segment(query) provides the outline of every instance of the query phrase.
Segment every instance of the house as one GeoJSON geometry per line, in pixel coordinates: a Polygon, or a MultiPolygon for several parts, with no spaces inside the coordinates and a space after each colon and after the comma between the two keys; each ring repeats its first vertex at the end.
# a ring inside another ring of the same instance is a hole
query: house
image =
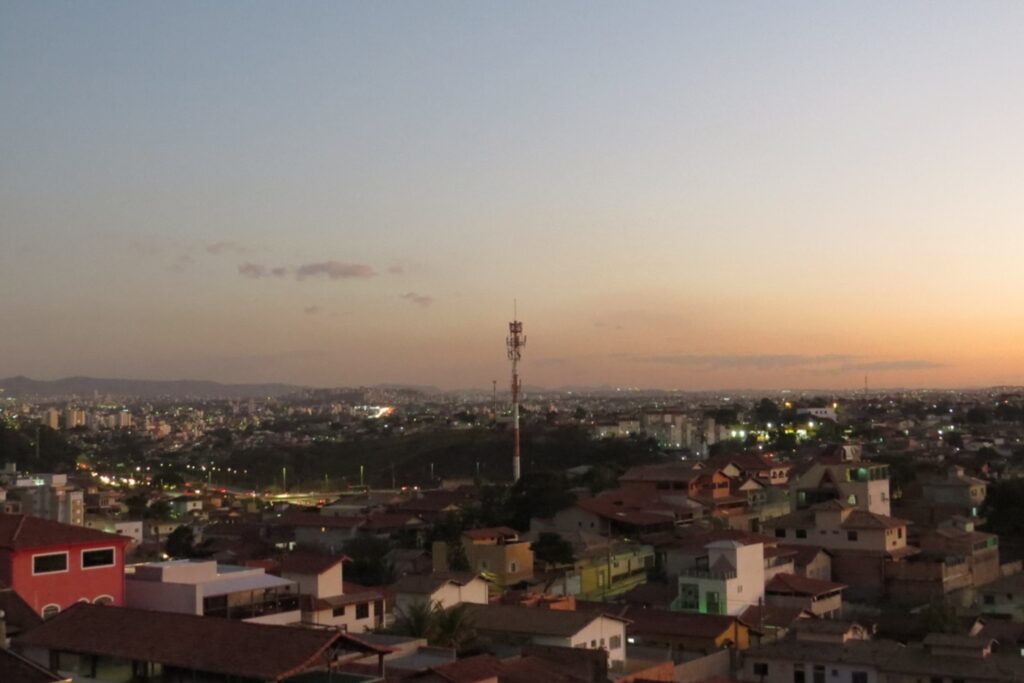
{"type": "Polygon", "coordinates": [[[572,648],[600,649],[606,651],[610,667],[623,666],[626,660],[625,635],[626,620],[612,616],[587,612],[501,605],[471,605],[469,614],[478,634],[483,638],[494,642],[515,645],[530,643],[572,648]]]}
{"type": "Polygon", "coordinates": [[[281,519],[280,525],[294,530],[294,538],[297,546],[330,554],[340,553],[345,544],[354,538],[361,527],[366,523],[366,518],[359,516],[347,516],[321,515],[313,513],[297,513],[281,519]]]}
{"type": "Polygon", "coordinates": [[[17,640],[14,645],[26,657],[53,670],[70,673],[78,680],[100,680],[106,683],[122,683],[150,679],[178,682],[213,683],[226,680],[273,683],[291,680],[304,672],[335,671],[347,663],[371,655],[378,656],[378,675],[383,674],[383,658],[390,650],[335,629],[316,629],[251,623],[234,620],[177,613],[80,604],[50,619],[17,640]]]}
{"type": "Polygon", "coordinates": [[[744,652],[736,678],[743,683],[782,683],[828,681],[847,683],[1009,683],[1024,680],[1024,658],[992,655],[992,640],[978,637],[931,634],[919,645],[907,645],[894,641],[856,637],[841,641],[831,638],[827,639],[811,630],[796,629],[796,635],[744,652]]]}
{"type": "Polygon", "coordinates": [[[999,579],[977,589],[977,607],[982,614],[1004,617],[1017,621],[1024,621],[1024,573],[1016,573],[999,579]]]}
{"type": "Polygon", "coordinates": [[[278,624],[296,623],[300,621],[298,587],[295,582],[265,573],[264,569],[219,564],[212,560],[171,560],[137,565],[131,568],[127,575],[125,605],[130,607],[176,613],[222,617],[259,623],[278,624]]]}
{"type": "Polygon", "coordinates": [[[793,607],[806,610],[818,617],[831,618],[839,616],[842,610],[842,592],[846,587],[841,584],[809,578],[793,574],[782,573],[774,576],[765,586],[765,603],[770,606],[793,607]]]}
{"type": "Polygon", "coordinates": [[[750,645],[750,626],[737,616],[690,613],[620,604],[577,602],[576,610],[610,614],[627,620],[626,631],[628,645],[647,648],[656,648],[668,650],[672,659],[677,663],[696,654],[709,654],[725,648],[744,650],[750,645]]]}
{"type": "Polygon", "coordinates": [[[463,549],[470,567],[475,571],[488,573],[499,586],[506,586],[532,579],[534,572],[534,555],[529,542],[520,538],[519,532],[507,527],[471,529],[464,532],[462,538],[463,549]]]}
{"type": "Polygon", "coordinates": [[[78,602],[120,605],[124,600],[124,551],[130,540],[125,537],[35,517],[0,514],[0,581],[8,585],[43,618],[50,617],[78,602]]]}
{"type": "Polygon", "coordinates": [[[414,604],[429,605],[436,605],[446,609],[462,603],[488,604],[488,583],[476,575],[467,573],[444,572],[421,576],[407,576],[400,579],[390,587],[394,597],[395,610],[400,614],[407,613],[414,604]]]}
{"type": "Polygon", "coordinates": [[[987,483],[983,480],[966,475],[963,468],[959,466],[953,466],[947,472],[945,476],[924,478],[921,483],[923,499],[933,505],[955,508],[964,516],[976,516],[987,495],[987,483]]]}
{"type": "Polygon", "coordinates": [[[343,564],[341,558],[297,552],[285,556],[281,562],[280,571],[282,577],[296,583],[300,594],[301,621],[305,624],[336,627],[351,633],[361,633],[384,625],[386,613],[384,595],[380,591],[345,583],[343,579],[343,564]]]}
{"type": "Polygon", "coordinates": [[[707,543],[707,560],[698,566],[681,570],[678,577],[679,593],[671,608],[675,610],[724,615],[740,615],[748,606],[757,605],[763,599],[765,583],[764,546],[760,543],[744,544],[738,541],[723,540],[707,543]]]}
{"type": "Polygon", "coordinates": [[[816,504],[836,499],[847,505],[877,514],[888,516],[891,512],[889,468],[884,464],[877,464],[862,460],[860,446],[834,446],[809,464],[790,476],[791,497],[797,510],[806,509],[816,504]]]}
{"type": "Polygon", "coordinates": [[[896,571],[904,571],[902,567],[890,567],[919,552],[916,548],[907,545],[907,522],[847,505],[837,500],[831,500],[766,522],[765,534],[773,534],[778,542],[793,545],[807,545],[826,549],[831,555],[831,569],[834,579],[848,586],[848,594],[862,600],[876,599],[887,593],[886,585],[896,571]]]}

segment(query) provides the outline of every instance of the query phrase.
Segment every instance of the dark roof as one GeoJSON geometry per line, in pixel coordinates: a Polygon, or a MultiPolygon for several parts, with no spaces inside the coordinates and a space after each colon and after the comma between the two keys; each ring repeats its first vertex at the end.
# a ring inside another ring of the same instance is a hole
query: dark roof
{"type": "Polygon", "coordinates": [[[815,596],[845,589],[845,585],[807,577],[800,575],[784,573],[778,573],[768,582],[765,588],[767,593],[782,594],[792,594],[808,596],[815,596]]]}
{"type": "Polygon", "coordinates": [[[401,593],[427,595],[433,593],[445,583],[452,582],[461,586],[467,584],[479,576],[468,572],[440,572],[427,575],[409,575],[401,578],[389,588],[395,594],[401,593]]]}
{"type": "Polygon", "coordinates": [[[116,534],[111,534],[80,526],[72,525],[22,514],[0,514],[0,547],[15,550],[29,548],[42,548],[99,543],[114,543],[125,545],[132,541],[128,537],[116,534]]]}
{"type": "Polygon", "coordinates": [[[496,676],[501,663],[495,656],[488,654],[481,654],[433,667],[429,670],[438,677],[452,683],[473,683],[496,676]]]}
{"type": "Polygon", "coordinates": [[[79,603],[53,617],[18,639],[21,645],[86,654],[93,654],[121,659],[153,662],[194,670],[262,680],[280,680],[322,663],[322,654],[331,646],[361,652],[390,652],[389,648],[382,648],[340,631],[259,624],[221,618],[79,603]]]}
{"type": "Polygon", "coordinates": [[[626,621],[616,616],[585,611],[554,610],[541,608],[500,605],[479,605],[466,603],[475,627],[481,631],[498,632],[509,634],[521,634],[566,637],[574,635],[596,619],[602,616],[619,621],[626,621]]]}
{"type": "Polygon", "coordinates": [[[71,680],[66,677],[55,673],[6,648],[0,648],[0,680],[4,683],[52,683],[71,680]]]}
{"type": "Polygon", "coordinates": [[[325,515],[314,513],[295,513],[283,517],[277,522],[281,526],[304,527],[318,527],[334,529],[351,529],[361,527],[367,520],[363,517],[354,517],[330,515],[325,515]]]}
{"type": "Polygon", "coordinates": [[[785,544],[781,543],[777,547],[795,552],[794,561],[796,567],[805,567],[815,560],[820,553],[824,553],[827,555],[831,555],[827,550],[819,546],[810,545],[785,544]]]}
{"type": "Polygon", "coordinates": [[[42,618],[19,594],[9,587],[4,586],[0,588],[0,609],[4,614],[9,637],[23,631],[28,630],[41,623],[42,618]]]}
{"type": "Polygon", "coordinates": [[[666,609],[644,608],[633,605],[612,605],[601,603],[577,601],[577,611],[588,611],[596,616],[603,613],[629,620],[626,631],[631,634],[646,635],[663,635],[707,639],[717,638],[736,624],[739,620],[735,616],[704,614],[672,611],[666,609]]]}
{"type": "Polygon", "coordinates": [[[760,630],[767,627],[781,629],[789,629],[802,620],[812,618],[814,614],[802,608],[771,605],[754,605],[744,610],[740,616],[741,621],[747,624],[754,630],[760,630]]]}
{"type": "Polygon", "coordinates": [[[629,469],[618,480],[622,482],[637,482],[680,481],[689,482],[709,473],[702,469],[694,469],[692,465],[681,463],[669,463],[664,464],[636,466],[629,469]]]}
{"type": "Polygon", "coordinates": [[[342,557],[305,552],[294,552],[284,556],[281,560],[280,569],[282,574],[287,573],[305,575],[319,575],[334,567],[342,561],[342,557]]]}

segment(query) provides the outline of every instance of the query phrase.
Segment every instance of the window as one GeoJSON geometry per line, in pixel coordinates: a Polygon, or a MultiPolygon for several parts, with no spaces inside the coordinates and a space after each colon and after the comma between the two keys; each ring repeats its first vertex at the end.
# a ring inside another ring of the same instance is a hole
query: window
{"type": "Polygon", "coordinates": [[[510,573],[514,573],[518,571],[518,567],[517,562],[513,561],[509,563],[509,571],[510,573]]]}
{"type": "Polygon", "coordinates": [[[114,566],[115,562],[115,550],[112,548],[105,548],[101,549],[87,550],[82,551],[82,569],[109,567],[114,566]]]}
{"type": "Polygon", "coordinates": [[[47,604],[43,609],[41,613],[43,619],[48,619],[56,615],[60,612],[60,606],[56,604],[47,604]]]}
{"type": "Polygon", "coordinates": [[[679,601],[680,609],[685,610],[698,610],[700,605],[699,588],[698,584],[689,584],[685,583],[679,585],[679,601]]]}
{"type": "Polygon", "coordinates": [[[858,532],[856,531],[848,531],[847,535],[848,541],[857,541],[858,539],[858,532]]]}
{"type": "Polygon", "coordinates": [[[854,671],[851,675],[851,683],[868,683],[868,676],[867,672],[858,671],[854,671]]]}
{"type": "Polygon", "coordinates": [[[855,506],[857,503],[857,499],[856,494],[850,494],[847,499],[847,503],[850,505],[855,506]]]}
{"type": "Polygon", "coordinates": [[[992,594],[987,594],[983,596],[983,603],[986,605],[995,605],[995,596],[992,594]]]}
{"type": "Polygon", "coordinates": [[[488,564],[486,560],[480,560],[479,565],[479,570],[482,571],[487,571],[488,569],[488,564]]]}
{"type": "Polygon", "coordinates": [[[596,649],[597,645],[597,641],[595,640],[591,640],[590,643],[590,647],[596,649]]]}
{"type": "Polygon", "coordinates": [[[786,534],[786,530],[783,528],[776,528],[775,531],[775,536],[781,538],[785,538],[786,534]]]}
{"type": "Polygon", "coordinates": [[[897,530],[897,537],[901,539],[903,538],[903,528],[901,527],[900,526],[897,530]]]}
{"type": "Polygon", "coordinates": [[[807,537],[807,531],[804,529],[797,529],[795,534],[797,539],[806,539],[807,537]]]}
{"type": "Polygon", "coordinates": [[[813,674],[813,683],[825,683],[826,678],[826,674],[824,665],[814,665],[813,674]]]}
{"type": "Polygon", "coordinates": [[[99,605],[111,605],[114,601],[112,596],[108,595],[101,595],[94,599],[93,603],[99,605]]]}
{"type": "Polygon", "coordinates": [[[60,552],[58,553],[43,554],[33,556],[33,575],[63,572],[68,570],[68,552],[60,552]]]}
{"type": "Polygon", "coordinates": [[[615,650],[621,648],[621,637],[617,635],[609,637],[609,650],[615,650]]]}
{"type": "Polygon", "coordinates": [[[341,617],[345,615],[345,606],[341,605],[333,608],[332,611],[332,617],[341,617]]]}
{"type": "Polygon", "coordinates": [[[369,617],[370,603],[360,603],[356,605],[356,619],[365,619],[369,617]]]}
{"type": "Polygon", "coordinates": [[[761,662],[754,662],[753,665],[753,675],[758,676],[764,677],[768,675],[768,664],[761,662]]]}
{"type": "Polygon", "coordinates": [[[806,681],[805,672],[802,664],[794,664],[793,683],[805,683],[806,681]]]}

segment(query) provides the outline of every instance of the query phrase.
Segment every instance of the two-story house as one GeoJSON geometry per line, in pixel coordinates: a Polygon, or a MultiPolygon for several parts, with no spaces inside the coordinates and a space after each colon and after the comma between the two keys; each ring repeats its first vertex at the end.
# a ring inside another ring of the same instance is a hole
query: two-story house
{"type": "Polygon", "coordinates": [[[42,617],[47,618],[78,602],[123,605],[125,589],[124,568],[124,550],[131,540],[125,537],[31,516],[0,514],[0,582],[7,584],[42,617]]]}

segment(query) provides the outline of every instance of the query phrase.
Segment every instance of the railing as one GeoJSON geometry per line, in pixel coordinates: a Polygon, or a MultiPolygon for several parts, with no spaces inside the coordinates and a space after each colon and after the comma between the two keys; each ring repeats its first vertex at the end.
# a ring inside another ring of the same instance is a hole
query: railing
{"type": "Polygon", "coordinates": [[[692,578],[699,578],[719,580],[727,580],[736,578],[737,574],[736,571],[714,571],[704,568],[689,568],[680,570],[680,576],[684,576],[692,578]]]}
{"type": "Polygon", "coordinates": [[[204,608],[204,615],[240,620],[257,618],[292,611],[297,611],[299,607],[299,599],[297,595],[283,596],[273,599],[245,604],[204,608]]]}

